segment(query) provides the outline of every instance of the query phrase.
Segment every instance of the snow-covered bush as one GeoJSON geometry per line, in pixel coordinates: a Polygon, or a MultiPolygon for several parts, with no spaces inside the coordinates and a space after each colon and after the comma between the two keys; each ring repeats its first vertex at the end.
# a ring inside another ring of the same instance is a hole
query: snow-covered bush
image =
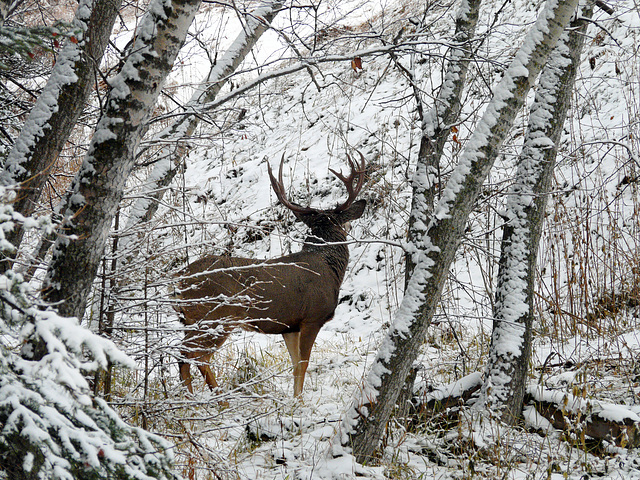
{"type": "MultiPolygon", "coordinates": [[[[104,400],[93,397],[85,375],[105,367],[110,363],[133,366],[132,362],[111,342],[96,335],[79,325],[76,319],[60,317],[52,310],[37,304],[32,291],[19,273],[9,270],[0,276],[0,479],[124,479],[171,478],[172,452],[168,443],[159,437],[126,424],[104,400]]],[[[37,222],[26,221],[5,202],[0,208],[0,246],[3,254],[10,247],[3,236],[16,220],[37,227],[37,222]]],[[[0,198],[6,199],[5,192],[0,192],[0,198]]]]}

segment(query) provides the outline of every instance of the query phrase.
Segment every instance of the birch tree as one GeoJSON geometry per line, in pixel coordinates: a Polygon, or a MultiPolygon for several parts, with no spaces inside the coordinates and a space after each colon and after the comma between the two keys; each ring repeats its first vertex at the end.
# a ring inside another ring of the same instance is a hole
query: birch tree
{"type": "MultiPolygon", "coordinates": [[[[440,166],[446,143],[452,128],[458,120],[462,108],[461,99],[467,76],[468,68],[470,64],[472,43],[478,19],[481,0],[469,0],[467,15],[457,15],[451,55],[444,78],[433,107],[425,112],[421,91],[412,72],[407,71],[414,93],[418,115],[421,122],[421,137],[416,167],[416,177],[427,178],[428,187],[416,182],[412,186],[412,203],[421,198],[427,204],[425,214],[433,210],[438,194],[439,187],[442,181],[440,166]]],[[[412,256],[408,251],[405,255],[405,287],[407,286],[415,267],[412,256]]],[[[404,390],[408,394],[412,391],[416,375],[410,374],[407,378],[407,383],[404,390]]],[[[410,242],[416,231],[414,227],[415,217],[410,217],[408,233],[410,242]]]]}
{"type": "MultiPolygon", "coordinates": [[[[62,49],[57,56],[55,65],[46,85],[31,111],[6,161],[0,180],[5,185],[15,185],[14,209],[26,216],[32,216],[49,174],[81,113],[92,89],[94,77],[102,58],[121,4],[121,0],[82,0],[78,5],[72,25],[74,36],[66,40],[62,49]]],[[[7,236],[7,240],[14,244],[14,255],[21,242],[24,232],[22,225],[18,222],[7,236]]],[[[0,268],[7,268],[7,262],[2,262],[0,268]]]]}
{"type": "Polygon", "coordinates": [[[81,167],[61,208],[63,216],[63,234],[56,241],[45,281],[44,299],[56,305],[61,315],[82,317],[88,296],[102,256],[110,227],[123,194],[125,184],[134,166],[134,154],[141,138],[141,133],[151,113],[164,82],[186,37],[188,30],[202,0],[153,0],[138,27],[131,53],[116,76],[109,82],[112,88],[81,167]]]}
{"type": "MultiPolygon", "coordinates": [[[[412,215],[415,232],[409,245],[415,267],[407,286],[401,305],[363,384],[345,415],[339,433],[341,446],[350,447],[357,461],[366,462],[375,452],[408,372],[415,360],[439,301],[441,292],[471,210],[516,115],[549,55],[576,9],[577,0],[560,2],[552,0],[546,3],[533,27],[494,91],[494,95],[466,147],[432,215],[428,218],[428,205],[423,197],[413,201],[412,215]]],[[[430,186],[422,171],[414,179],[414,185],[421,185],[418,191],[425,190],[430,186]]],[[[468,2],[463,2],[464,7],[458,15],[465,15],[468,11],[468,2]]]]}
{"type": "Polygon", "coordinates": [[[562,132],[580,59],[587,23],[585,19],[591,17],[592,5],[572,22],[568,31],[564,33],[541,74],[529,119],[529,123],[514,182],[507,199],[494,311],[492,338],[482,397],[486,408],[508,423],[515,423],[521,416],[530,356],[534,315],[533,305],[538,247],[557,154],[557,148],[562,132]]]}

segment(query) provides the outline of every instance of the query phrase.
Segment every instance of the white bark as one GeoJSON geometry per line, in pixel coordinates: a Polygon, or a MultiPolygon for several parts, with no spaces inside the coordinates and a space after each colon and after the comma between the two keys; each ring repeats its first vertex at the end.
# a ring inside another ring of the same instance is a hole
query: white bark
{"type": "MultiPolygon", "coordinates": [[[[416,267],[408,283],[402,303],[363,384],[359,389],[342,423],[340,431],[340,444],[351,448],[358,462],[365,461],[373,455],[383,433],[405,378],[417,357],[428,327],[436,309],[447,274],[465,227],[468,217],[510,127],[527,94],[575,10],[579,0],[556,1],[550,0],[546,4],[498,86],[482,118],[467,145],[458,165],[452,175],[432,216],[428,219],[428,205],[422,201],[415,202],[412,213],[418,233],[410,245],[416,267]]],[[[414,182],[427,188],[428,180],[423,177],[414,178],[414,182]]]]}

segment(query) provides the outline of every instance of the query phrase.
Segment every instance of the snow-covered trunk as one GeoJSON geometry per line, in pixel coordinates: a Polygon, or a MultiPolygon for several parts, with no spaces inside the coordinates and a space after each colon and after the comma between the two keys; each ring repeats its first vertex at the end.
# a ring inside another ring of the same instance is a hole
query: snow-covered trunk
{"type": "MultiPolygon", "coordinates": [[[[4,169],[0,176],[3,185],[16,185],[13,209],[26,217],[33,214],[51,169],[84,108],[93,84],[94,74],[100,63],[112,31],[113,26],[121,4],[122,0],[81,0],[72,24],[79,32],[72,42],[69,38],[58,55],[50,77],[30,113],[6,161],[4,169]]],[[[16,224],[6,237],[17,249],[21,242],[24,232],[21,224],[16,224]]],[[[3,271],[10,267],[9,261],[2,261],[0,267],[3,271]]]]}
{"type": "MultiPolygon", "coordinates": [[[[450,57],[444,79],[432,108],[422,115],[423,105],[420,88],[414,83],[412,84],[421,123],[421,139],[417,161],[415,178],[427,178],[427,188],[420,182],[413,183],[412,202],[412,211],[415,211],[415,203],[420,202],[425,203],[429,211],[433,211],[441,184],[440,165],[446,142],[451,132],[451,127],[458,121],[461,110],[461,99],[472,54],[472,43],[478,19],[481,0],[469,0],[462,3],[457,16],[450,57]]],[[[405,256],[405,287],[407,286],[415,267],[412,255],[408,252],[405,256]]],[[[412,394],[416,376],[415,368],[408,376],[403,390],[409,398],[412,394]]],[[[416,219],[413,215],[409,219],[408,238],[412,243],[417,233],[414,228],[416,219]]],[[[401,397],[398,402],[403,402],[401,397]]]]}
{"type": "Polygon", "coordinates": [[[202,0],[153,0],[138,27],[131,53],[118,74],[110,83],[112,88],[81,168],[74,180],[61,212],[64,217],[62,234],[56,241],[45,281],[44,299],[57,304],[57,308],[62,315],[81,317],[107,240],[109,230],[134,163],[134,155],[140,141],[141,131],[147,122],[166,78],[185,39],[190,26],[202,0]]]}
{"type": "MultiPolygon", "coordinates": [[[[426,179],[426,186],[418,181],[413,183],[412,212],[416,212],[416,202],[425,203],[431,211],[435,206],[440,180],[440,163],[446,142],[449,137],[452,126],[458,121],[461,109],[461,98],[471,58],[472,41],[475,34],[481,0],[468,0],[462,2],[457,16],[451,56],[443,82],[433,106],[423,117],[421,128],[422,134],[415,175],[415,179],[426,179]]],[[[405,258],[405,283],[407,285],[415,266],[412,255],[407,254],[405,258]]],[[[413,229],[417,218],[412,215],[409,220],[409,241],[415,243],[414,238],[421,234],[413,229]]]]}
{"type": "MultiPolygon", "coordinates": [[[[230,77],[240,65],[282,8],[283,2],[279,0],[272,0],[266,2],[248,15],[242,31],[231,45],[222,58],[212,66],[207,76],[203,79],[185,108],[185,114],[147,143],[152,145],[157,142],[165,145],[156,155],[157,161],[146,182],[144,190],[132,207],[124,231],[129,232],[138,224],[150,221],[155,214],[166,190],[178,171],[188,151],[189,142],[202,118],[202,106],[214,100],[230,77]]],[[[126,254],[127,258],[131,258],[135,253],[130,250],[134,236],[124,236],[120,247],[126,254]]]]}
{"type": "MultiPolygon", "coordinates": [[[[428,217],[428,205],[424,202],[415,202],[411,215],[415,218],[414,227],[417,233],[410,245],[414,257],[415,269],[408,283],[402,303],[363,384],[358,391],[340,426],[340,444],[350,448],[358,462],[367,461],[375,452],[408,372],[416,359],[437,306],[448,272],[461,238],[469,215],[499,151],[501,145],[536,78],[576,8],[578,0],[548,0],[496,89],[494,95],[462,155],[432,215],[428,217]]],[[[429,185],[426,178],[416,177],[413,182],[427,189],[429,185]]],[[[340,449],[336,448],[335,454],[340,454],[340,449]]]]}
{"type": "Polygon", "coordinates": [[[513,424],[521,417],[532,342],[533,306],[537,253],[548,195],[551,186],[557,151],[579,63],[588,18],[592,12],[592,6],[572,22],[568,31],[564,33],[541,74],[530,116],[522,152],[519,159],[514,184],[509,193],[506,208],[494,310],[493,331],[486,376],[480,403],[504,421],[513,424]]]}

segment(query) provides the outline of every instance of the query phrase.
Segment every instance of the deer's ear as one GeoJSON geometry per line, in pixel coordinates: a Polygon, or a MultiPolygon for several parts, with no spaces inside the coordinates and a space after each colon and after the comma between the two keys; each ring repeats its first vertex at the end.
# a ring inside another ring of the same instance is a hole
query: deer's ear
{"type": "Polygon", "coordinates": [[[366,205],[366,200],[362,199],[355,202],[340,214],[340,219],[341,223],[344,223],[360,218],[364,212],[366,205]]]}

